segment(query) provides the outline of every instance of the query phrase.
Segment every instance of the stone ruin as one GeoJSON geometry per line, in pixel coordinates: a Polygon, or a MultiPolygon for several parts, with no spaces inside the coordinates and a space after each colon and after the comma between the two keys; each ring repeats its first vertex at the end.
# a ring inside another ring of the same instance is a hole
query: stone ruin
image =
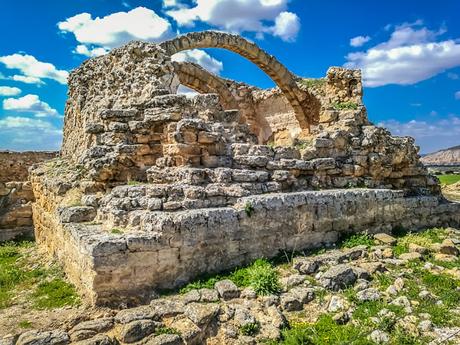
{"type": "Polygon", "coordinates": [[[101,305],[136,305],[147,301],[156,290],[176,288],[201,275],[231,269],[260,257],[272,257],[280,253],[321,246],[335,241],[345,232],[387,232],[396,227],[415,229],[429,226],[458,225],[460,221],[459,205],[442,199],[438,179],[429,175],[420,160],[413,138],[394,137],[386,130],[370,124],[362,98],[361,71],[331,67],[323,79],[307,79],[295,76],[275,58],[240,36],[208,31],[187,34],[160,44],[132,42],[101,57],[88,60],[70,75],[61,157],[42,164],[31,171],[31,179],[36,201],[33,207],[36,240],[61,261],[70,279],[90,303],[101,305]],[[216,76],[193,63],[172,61],[171,56],[180,51],[197,48],[224,48],[249,59],[269,75],[278,87],[265,90],[216,76]],[[192,98],[176,93],[180,83],[200,93],[192,98]]]}

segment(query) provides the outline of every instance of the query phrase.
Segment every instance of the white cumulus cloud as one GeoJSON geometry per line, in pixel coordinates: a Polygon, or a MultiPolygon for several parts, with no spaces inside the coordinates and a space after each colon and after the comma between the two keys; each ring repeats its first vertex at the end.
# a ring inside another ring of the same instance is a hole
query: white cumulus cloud
{"type": "Polygon", "coordinates": [[[203,50],[195,49],[190,50],[177,53],[172,56],[172,61],[182,62],[186,61],[191,62],[198,64],[207,70],[215,74],[219,74],[223,68],[223,63],[220,61],[212,57],[203,50]]]}
{"type": "MultiPolygon", "coordinates": [[[[264,34],[269,34],[280,37],[283,41],[294,41],[300,28],[300,20],[296,14],[287,11],[288,0],[216,0],[212,1],[206,0],[195,0],[195,7],[187,7],[180,5],[168,11],[167,14],[173,18],[179,26],[193,27],[196,22],[202,22],[217,28],[233,32],[253,32],[257,34],[257,37],[263,37],[264,34]]],[[[170,5],[174,1],[164,1],[170,5]]]]}
{"type": "Polygon", "coordinates": [[[58,28],[65,33],[72,33],[80,44],[75,50],[76,53],[88,56],[97,56],[102,54],[109,49],[120,46],[132,40],[140,40],[154,42],[162,41],[168,38],[172,37],[171,24],[165,19],[157,15],[153,10],[143,7],[138,7],[126,12],[119,12],[113,13],[101,18],[100,17],[92,18],[92,14],[86,13],[78,14],[63,21],[58,23],[58,28]]]}
{"type": "Polygon", "coordinates": [[[410,85],[430,78],[449,69],[460,65],[460,41],[453,39],[439,40],[439,36],[445,33],[445,28],[434,32],[422,26],[421,20],[413,23],[396,26],[388,41],[379,44],[365,51],[348,53],[345,67],[352,68],[361,68],[363,72],[364,84],[370,87],[375,87],[390,84],[410,85]]]}
{"type": "Polygon", "coordinates": [[[31,150],[58,150],[60,146],[62,138],[62,130],[53,125],[52,123],[39,119],[14,116],[8,116],[0,120],[0,147],[7,149],[20,151],[31,150]]]}
{"type": "Polygon", "coordinates": [[[66,84],[68,75],[68,72],[64,70],[58,70],[53,64],[39,61],[34,56],[16,53],[11,55],[4,56],[0,56],[0,63],[4,64],[7,69],[19,70],[22,74],[13,76],[11,79],[28,83],[36,83],[38,84],[43,83],[43,79],[52,79],[62,84],[66,84]]]}
{"type": "Polygon", "coordinates": [[[357,36],[355,37],[350,39],[350,46],[355,47],[359,47],[363,45],[369,41],[370,41],[371,37],[369,36],[357,36]]]}
{"type": "Polygon", "coordinates": [[[441,149],[458,145],[460,136],[460,117],[455,115],[451,115],[445,118],[435,121],[426,122],[426,121],[413,120],[406,122],[402,122],[392,119],[381,122],[377,125],[388,128],[393,135],[402,136],[410,136],[416,138],[416,144],[421,147],[421,153],[428,153],[437,151],[441,149]]]}
{"type": "Polygon", "coordinates": [[[0,96],[16,96],[20,94],[22,90],[16,87],[0,86],[0,96]]]}
{"type": "Polygon", "coordinates": [[[37,117],[45,117],[49,116],[56,117],[61,117],[57,110],[49,106],[49,104],[40,100],[38,95],[28,94],[24,96],[19,98],[8,98],[3,100],[3,109],[6,110],[18,112],[29,113],[33,114],[37,117]]]}

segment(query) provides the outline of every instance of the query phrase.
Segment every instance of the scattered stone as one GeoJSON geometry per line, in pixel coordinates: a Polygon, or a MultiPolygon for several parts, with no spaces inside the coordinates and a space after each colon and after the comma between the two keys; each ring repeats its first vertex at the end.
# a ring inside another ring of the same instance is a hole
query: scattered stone
{"type": "Polygon", "coordinates": [[[254,290],[254,289],[249,287],[242,290],[240,296],[242,298],[251,299],[255,299],[257,298],[257,294],[254,290]]]}
{"type": "Polygon", "coordinates": [[[302,304],[305,304],[311,301],[315,298],[315,294],[314,289],[310,288],[298,287],[294,287],[296,288],[292,288],[289,292],[300,300],[302,304]]]}
{"type": "Polygon", "coordinates": [[[295,258],[293,264],[293,268],[296,269],[299,273],[304,274],[311,274],[316,273],[319,268],[319,262],[313,259],[303,258],[295,258]]]}
{"type": "Polygon", "coordinates": [[[281,280],[281,285],[287,290],[292,287],[297,286],[305,282],[305,275],[298,274],[294,274],[292,275],[291,275],[282,279],[281,280]]]}
{"type": "Polygon", "coordinates": [[[186,304],[194,302],[199,302],[201,298],[201,294],[200,294],[199,290],[193,289],[183,295],[183,302],[186,304]]]}
{"type": "Polygon", "coordinates": [[[241,327],[245,326],[249,324],[255,324],[257,321],[255,317],[248,310],[244,308],[239,307],[235,309],[234,320],[237,326],[241,327]]]}
{"type": "Polygon", "coordinates": [[[446,254],[440,253],[436,253],[434,256],[434,260],[444,262],[454,262],[458,260],[457,256],[446,254]]]}
{"type": "Polygon", "coordinates": [[[428,249],[422,246],[418,245],[414,243],[409,243],[408,248],[409,252],[416,252],[422,254],[420,255],[424,255],[428,254],[428,249]]]}
{"type": "Polygon", "coordinates": [[[456,246],[452,239],[445,239],[441,244],[440,249],[439,247],[439,252],[443,254],[455,256],[458,256],[460,253],[459,249],[456,246]]]}
{"type": "Polygon", "coordinates": [[[357,292],[356,296],[358,300],[362,302],[365,301],[375,301],[380,299],[381,297],[380,293],[377,289],[371,288],[357,292]]]}
{"type": "Polygon", "coordinates": [[[331,301],[330,299],[328,307],[328,312],[332,312],[332,313],[344,310],[347,303],[344,298],[341,297],[336,295],[334,295],[331,297],[331,301]]]}
{"type": "Polygon", "coordinates": [[[227,300],[235,298],[238,298],[240,294],[240,290],[238,288],[232,281],[228,280],[223,280],[221,281],[220,281],[215,284],[215,288],[222,299],[227,300]]]}
{"type": "Polygon", "coordinates": [[[98,319],[87,321],[82,322],[78,324],[74,327],[72,329],[70,332],[71,333],[83,330],[90,330],[95,332],[98,333],[104,332],[108,330],[113,327],[113,318],[100,318],[102,319],[98,319]]]}
{"type": "Polygon", "coordinates": [[[392,246],[397,244],[397,239],[390,235],[385,233],[379,233],[374,235],[374,239],[378,241],[380,243],[392,246]]]}
{"type": "Polygon", "coordinates": [[[120,332],[120,341],[127,343],[132,343],[140,340],[153,333],[158,326],[161,324],[150,320],[139,320],[137,321],[133,321],[124,325],[123,326],[120,332]]]}
{"type": "Polygon", "coordinates": [[[281,295],[280,302],[281,308],[286,311],[298,311],[303,309],[303,304],[300,299],[296,296],[295,296],[290,293],[286,293],[281,295]]]}
{"type": "Polygon", "coordinates": [[[420,322],[418,326],[419,329],[424,332],[428,332],[432,330],[433,328],[433,323],[429,320],[424,320],[420,322]]]}
{"type": "Polygon", "coordinates": [[[186,344],[202,344],[202,338],[204,334],[201,329],[188,318],[183,315],[175,318],[169,326],[178,331],[181,335],[186,344]]]}
{"type": "Polygon", "coordinates": [[[89,339],[77,342],[72,343],[72,345],[117,345],[120,343],[107,335],[103,334],[99,334],[89,339]]]}
{"type": "Polygon", "coordinates": [[[342,264],[343,265],[338,265],[331,268],[324,273],[320,280],[320,284],[324,287],[331,290],[336,291],[343,289],[354,284],[357,279],[357,277],[352,267],[342,264]]]}
{"type": "Polygon", "coordinates": [[[17,341],[16,345],[62,345],[69,344],[70,339],[67,333],[61,330],[45,331],[31,330],[20,335],[17,341]]]}
{"type": "Polygon", "coordinates": [[[354,289],[355,291],[359,291],[364,290],[370,287],[370,282],[368,280],[362,279],[358,279],[355,284],[354,289]]]}
{"type": "Polygon", "coordinates": [[[160,319],[154,309],[148,306],[143,306],[139,307],[120,310],[115,317],[116,322],[121,324],[125,324],[136,320],[149,319],[159,320],[160,319]]]}
{"type": "Polygon", "coordinates": [[[381,262],[364,262],[359,265],[359,267],[363,269],[370,275],[371,275],[377,272],[383,272],[387,270],[381,262]]]}
{"type": "Polygon", "coordinates": [[[219,296],[217,291],[213,289],[210,289],[204,288],[199,290],[200,297],[200,301],[203,302],[208,303],[215,302],[219,301],[219,296]]]}
{"type": "Polygon", "coordinates": [[[189,303],[185,308],[185,315],[197,325],[201,327],[205,326],[211,322],[217,315],[219,313],[220,307],[218,304],[213,304],[209,303],[207,304],[197,303],[189,303]]]}
{"type": "Polygon", "coordinates": [[[410,261],[415,260],[419,260],[423,257],[422,256],[420,253],[416,252],[410,252],[408,253],[404,253],[399,256],[399,259],[404,260],[410,261]]]}
{"type": "Polygon", "coordinates": [[[349,322],[351,318],[349,313],[347,312],[338,312],[340,313],[336,313],[332,318],[337,324],[342,325],[343,325],[349,322]]]}
{"type": "Polygon", "coordinates": [[[148,340],[145,344],[146,345],[182,345],[182,341],[180,337],[180,336],[173,334],[163,334],[152,338],[148,340]]]}
{"type": "Polygon", "coordinates": [[[380,330],[374,330],[370,335],[370,339],[374,342],[378,344],[384,344],[389,342],[390,338],[388,334],[389,333],[384,332],[380,330]]]}

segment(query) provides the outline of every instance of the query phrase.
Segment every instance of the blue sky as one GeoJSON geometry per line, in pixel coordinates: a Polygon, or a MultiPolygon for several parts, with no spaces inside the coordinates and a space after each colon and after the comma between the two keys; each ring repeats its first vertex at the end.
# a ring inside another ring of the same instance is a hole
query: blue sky
{"type": "MultiPolygon", "coordinates": [[[[133,39],[157,42],[184,32],[211,29],[241,33],[275,56],[296,74],[307,77],[323,77],[329,66],[346,66],[363,69],[365,80],[365,101],[371,121],[389,128],[394,135],[413,135],[423,154],[460,143],[460,0],[357,1],[253,0],[73,0],[66,1],[48,0],[3,0],[0,13],[0,28],[2,35],[0,46],[0,149],[23,150],[53,150],[59,148],[67,88],[65,79],[69,71],[77,67],[88,57],[102,54],[133,39]]],[[[175,58],[194,61],[223,76],[263,87],[273,87],[273,82],[255,66],[233,53],[216,49],[182,53],[175,58]]]]}

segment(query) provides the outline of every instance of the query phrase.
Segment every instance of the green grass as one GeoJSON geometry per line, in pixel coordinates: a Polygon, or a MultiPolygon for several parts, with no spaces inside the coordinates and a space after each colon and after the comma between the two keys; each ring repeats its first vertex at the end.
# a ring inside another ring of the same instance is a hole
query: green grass
{"type": "Polygon", "coordinates": [[[339,245],[342,248],[351,248],[360,245],[364,245],[368,247],[373,246],[374,242],[373,238],[367,233],[359,233],[357,234],[348,234],[340,240],[339,245]]]}
{"type": "Polygon", "coordinates": [[[253,323],[249,323],[244,325],[239,328],[239,332],[243,335],[249,336],[253,336],[256,335],[259,331],[260,327],[259,323],[255,322],[253,323]]]}
{"type": "Polygon", "coordinates": [[[32,327],[32,323],[31,322],[27,320],[23,320],[18,323],[18,326],[23,329],[28,329],[32,327]]]}
{"type": "Polygon", "coordinates": [[[437,176],[441,183],[442,184],[448,185],[453,184],[459,181],[460,181],[460,174],[448,174],[444,175],[437,175],[437,176]]]}
{"type": "Polygon", "coordinates": [[[397,245],[393,249],[394,254],[397,258],[400,255],[409,251],[409,244],[412,243],[429,249],[431,245],[437,243],[441,243],[443,239],[447,236],[445,229],[439,228],[433,228],[422,231],[414,233],[402,231],[398,237],[397,245]]]}
{"type": "Polygon", "coordinates": [[[34,307],[38,309],[48,309],[59,308],[65,306],[71,306],[79,304],[79,299],[73,286],[70,284],[59,278],[55,278],[50,281],[46,281],[39,284],[36,290],[32,295],[32,298],[34,302],[34,307]]]}
{"type": "Polygon", "coordinates": [[[169,327],[167,327],[163,326],[163,327],[156,328],[154,333],[155,335],[170,334],[181,335],[181,333],[177,330],[173,328],[169,327]]]}
{"type": "Polygon", "coordinates": [[[358,104],[354,102],[340,102],[338,103],[333,103],[332,105],[333,109],[338,110],[355,110],[358,108],[358,104]]]}
{"type": "Polygon", "coordinates": [[[244,210],[247,216],[250,217],[251,217],[254,211],[254,208],[252,204],[248,201],[249,202],[246,202],[244,206],[244,210]]]}
{"type": "Polygon", "coordinates": [[[300,81],[301,84],[306,86],[308,88],[316,87],[320,87],[326,83],[326,80],[322,78],[320,79],[306,78],[302,78],[300,81]]]}
{"type": "Polygon", "coordinates": [[[73,305],[78,302],[78,298],[73,287],[57,276],[63,275],[57,267],[45,268],[31,262],[26,250],[34,244],[26,240],[20,242],[10,242],[0,245],[0,309],[12,305],[14,298],[20,293],[28,295],[27,299],[31,301],[34,308],[48,308],[59,307],[67,305],[73,305]]]}
{"type": "Polygon", "coordinates": [[[301,150],[303,150],[310,146],[310,145],[312,142],[312,140],[309,140],[295,139],[295,141],[293,145],[296,149],[301,150]]]}
{"type": "Polygon", "coordinates": [[[292,325],[290,329],[282,331],[282,339],[278,344],[287,345],[337,345],[341,344],[368,345],[374,344],[364,336],[365,330],[350,323],[346,325],[337,325],[330,315],[321,315],[316,323],[301,323],[292,325]]]}
{"type": "Polygon", "coordinates": [[[271,263],[267,260],[263,259],[258,259],[248,266],[235,269],[232,273],[225,274],[209,275],[188,284],[180,289],[180,293],[186,293],[193,289],[210,288],[214,288],[215,283],[221,280],[228,279],[235,283],[238,287],[251,287],[259,295],[266,295],[279,292],[280,290],[280,286],[278,273],[271,263]]]}
{"type": "Polygon", "coordinates": [[[123,229],[119,228],[112,228],[110,232],[113,234],[118,234],[116,235],[122,234],[124,233],[123,229]]]}

